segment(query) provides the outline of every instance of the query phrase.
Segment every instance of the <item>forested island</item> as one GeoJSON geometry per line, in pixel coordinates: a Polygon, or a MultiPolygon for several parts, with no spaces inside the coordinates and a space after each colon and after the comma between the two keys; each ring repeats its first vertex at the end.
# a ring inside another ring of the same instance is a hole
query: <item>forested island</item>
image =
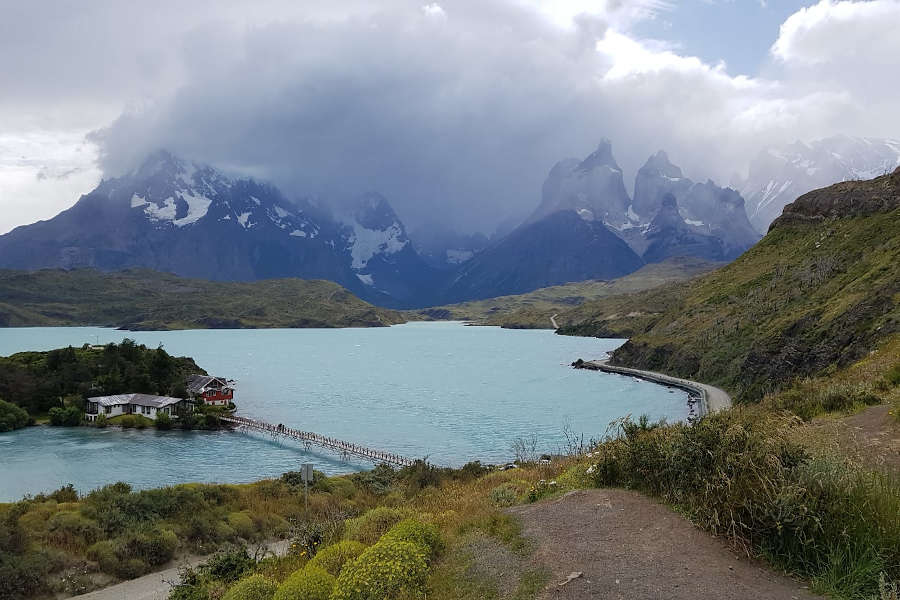
{"type": "MultiPolygon", "coordinates": [[[[172,356],[161,347],[151,349],[126,337],[120,344],[112,343],[100,346],[87,344],[79,348],[70,347],[38,352],[22,352],[0,359],[0,432],[20,428],[37,421],[70,426],[83,423],[87,398],[129,394],[151,395],[186,399],[189,395],[186,384],[190,375],[206,375],[206,371],[199,367],[192,358],[172,356]]],[[[182,415],[181,425],[187,428],[204,427],[204,413],[222,412],[201,404],[192,416],[182,415]]],[[[123,415],[109,421],[104,417],[99,420],[99,425],[146,426],[149,420],[137,415],[123,415]]],[[[168,413],[157,426],[167,427],[170,420],[168,413]]]]}

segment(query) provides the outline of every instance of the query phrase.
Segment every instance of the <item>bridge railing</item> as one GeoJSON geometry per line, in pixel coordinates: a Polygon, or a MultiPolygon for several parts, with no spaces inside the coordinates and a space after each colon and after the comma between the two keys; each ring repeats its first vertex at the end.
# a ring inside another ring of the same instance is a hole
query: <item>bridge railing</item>
{"type": "Polygon", "coordinates": [[[359,445],[314,433],[294,429],[281,424],[277,425],[246,417],[230,416],[221,418],[221,420],[256,430],[284,436],[301,441],[316,444],[346,454],[351,454],[378,462],[383,462],[400,466],[411,466],[415,461],[397,454],[369,448],[359,445]]]}

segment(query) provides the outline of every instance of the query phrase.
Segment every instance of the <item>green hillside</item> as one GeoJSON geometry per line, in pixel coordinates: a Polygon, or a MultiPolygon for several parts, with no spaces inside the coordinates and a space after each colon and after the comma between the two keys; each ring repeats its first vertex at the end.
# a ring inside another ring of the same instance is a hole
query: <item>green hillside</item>
{"type": "Polygon", "coordinates": [[[155,330],[201,328],[260,328],[361,327],[384,326],[404,322],[399,313],[370,305],[333,282],[320,280],[282,279],[245,283],[196,280],[144,269],[107,273],[88,269],[68,270],[46,270],[31,272],[0,270],[0,326],[53,326],[96,325],[117,327],[134,330],[155,330]]]}
{"type": "Polygon", "coordinates": [[[511,328],[552,328],[550,317],[555,315],[559,324],[565,323],[560,318],[573,308],[588,301],[615,295],[632,293],[691,278],[719,267],[722,263],[691,257],[669,259],[660,263],[648,264],[632,274],[610,280],[593,280],[566,284],[539,289],[528,293],[467,302],[410,312],[413,319],[428,318],[469,321],[481,325],[493,325],[511,328]]]}
{"type": "Polygon", "coordinates": [[[584,304],[563,316],[570,325],[560,330],[560,334],[632,337],[614,356],[614,362],[698,379],[725,387],[742,399],[758,399],[800,376],[811,375],[846,366],[873,351],[879,342],[900,330],[900,169],[891,174],[866,182],[848,182],[811,192],[787,207],[762,241],[734,262],[696,280],[628,296],[618,296],[584,304]]]}

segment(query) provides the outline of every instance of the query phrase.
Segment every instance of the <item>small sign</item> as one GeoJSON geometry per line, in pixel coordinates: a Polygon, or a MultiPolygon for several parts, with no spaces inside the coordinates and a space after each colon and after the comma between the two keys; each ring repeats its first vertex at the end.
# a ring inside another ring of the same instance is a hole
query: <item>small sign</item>
{"type": "Polygon", "coordinates": [[[303,463],[302,466],[302,479],[304,483],[309,483],[313,481],[313,463],[303,463]]]}

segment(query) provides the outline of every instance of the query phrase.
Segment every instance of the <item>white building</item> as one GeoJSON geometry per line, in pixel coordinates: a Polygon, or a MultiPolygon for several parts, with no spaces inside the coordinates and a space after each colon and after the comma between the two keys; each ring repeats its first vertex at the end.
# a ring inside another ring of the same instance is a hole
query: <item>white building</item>
{"type": "Polygon", "coordinates": [[[93,422],[101,413],[108,418],[126,414],[140,415],[152,420],[156,420],[158,414],[166,414],[174,418],[183,410],[190,410],[189,403],[179,398],[141,394],[120,394],[110,396],[92,397],[87,399],[86,412],[86,419],[93,422]]]}

